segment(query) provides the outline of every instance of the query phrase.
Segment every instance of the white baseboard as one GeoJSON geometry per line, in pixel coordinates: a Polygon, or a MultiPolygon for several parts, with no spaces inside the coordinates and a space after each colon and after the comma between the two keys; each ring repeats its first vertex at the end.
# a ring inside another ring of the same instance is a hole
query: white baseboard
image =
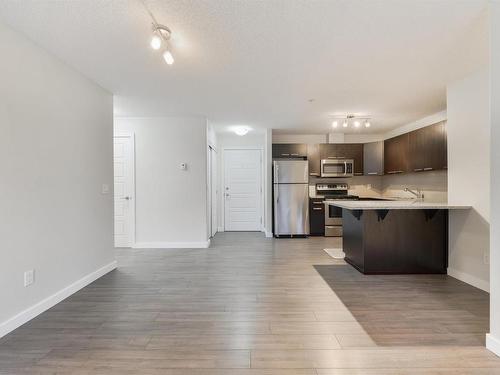
{"type": "Polygon", "coordinates": [[[52,295],[19,313],[6,321],[0,323],[0,338],[4,336],[57,304],[76,292],[83,288],[104,275],[117,268],[117,262],[114,261],[87,275],[52,295]]]}
{"type": "Polygon", "coordinates": [[[489,289],[490,287],[489,282],[475,277],[471,275],[457,270],[452,268],[448,268],[447,271],[449,276],[451,276],[457,279],[473,286],[489,293],[489,289]]]}
{"type": "Polygon", "coordinates": [[[220,232],[224,232],[224,227],[220,226],[222,227],[218,227],[217,231],[220,232]]]}
{"type": "Polygon", "coordinates": [[[183,248],[208,248],[210,245],[210,240],[205,241],[195,242],[138,242],[134,244],[133,248],[148,249],[146,248],[155,249],[160,249],[183,248]]]}
{"type": "Polygon", "coordinates": [[[486,348],[498,356],[500,356],[500,339],[495,337],[490,334],[486,334],[486,348]]]}
{"type": "Polygon", "coordinates": [[[269,238],[273,237],[273,233],[270,231],[265,231],[265,235],[268,239],[269,238]]]}

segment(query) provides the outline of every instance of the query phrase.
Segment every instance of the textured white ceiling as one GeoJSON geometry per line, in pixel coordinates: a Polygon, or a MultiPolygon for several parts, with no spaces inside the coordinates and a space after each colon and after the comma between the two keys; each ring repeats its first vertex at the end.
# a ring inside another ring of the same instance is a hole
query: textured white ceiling
{"type": "Polygon", "coordinates": [[[460,77],[487,61],[487,41],[484,24],[485,1],[436,0],[432,1],[376,0],[367,1],[345,0],[145,0],[159,22],[168,25],[173,31],[173,51],[176,63],[167,67],[159,53],[148,47],[151,26],[149,17],[139,0],[0,0],[0,19],[19,31],[116,95],[116,114],[120,116],[159,116],[169,114],[203,115],[219,126],[240,124],[284,129],[288,132],[310,132],[323,133],[328,132],[331,115],[349,113],[373,116],[372,132],[384,131],[445,108],[445,84],[460,77]]]}

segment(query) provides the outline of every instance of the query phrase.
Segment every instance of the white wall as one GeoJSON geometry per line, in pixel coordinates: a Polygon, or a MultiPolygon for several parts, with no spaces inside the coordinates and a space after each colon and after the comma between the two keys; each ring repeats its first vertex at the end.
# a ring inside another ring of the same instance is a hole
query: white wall
{"type": "Polygon", "coordinates": [[[496,193],[491,196],[490,239],[490,271],[490,333],[487,337],[486,344],[488,348],[500,356],[500,247],[500,195],[496,192],[500,192],[500,2],[496,1],[490,5],[491,7],[490,22],[491,32],[490,36],[491,56],[491,84],[490,88],[491,112],[491,191],[496,193]]]}
{"type": "Polygon", "coordinates": [[[112,95],[108,93],[20,35],[0,24],[0,201],[0,337],[115,267],[113,246],[112,163],[112,95]],[[23,287],[23,273],[31,269],[35,269],[35,283],[28,287],[23,287]],[[111,191],[107,194],[101,194],[102,184],[109,184],[111,191]]]}
{"type": "Polygon", "coordinates": [[[272,133],[272,143],[303,143],[310,144],[327,143],[327,134],[290,134],[272,133]]]}
{"type": "Polygon", "coordinates": [[[136,247],[158,247],[162,248],[177,247],[208,247],[207,215],[207,120],[201,117],[167,117],[165,118],[115,118],[115,131],[131,131],[135,133],[136,159],[136,247]],[[187,170],[180,170],[179,165],[187,162],[187,170]]]}
{"type": "Polygon", "coordinates": [[[273,235],[272,231],[273,219],[273,201],[272,192],[273,188],[272,183],[272,175],[273,171],[272,160],[272,145],[273,137],[271,129],[266,129],[265,140],[264,161],[265,165],[264,168],[265,180],[264,178],[265,186],[265,216],[264,221],[265,227],[266,237],[272,237],[273,235]]]}
{"type": "Polygon", "coordinates": [[[470,211],[450,211],[449,224],[449,274],[484,290],[489,290],[489,266],[484,260],[484,255],[489,256],[490,189],[490,140],[489,73],[488,69],[483,69],[459,81],[449,85],[447,89],[447,105],[448,121],[447,125],[448,141],[448,201],[452,204],[464,204],[474,206],[470,211]]]}

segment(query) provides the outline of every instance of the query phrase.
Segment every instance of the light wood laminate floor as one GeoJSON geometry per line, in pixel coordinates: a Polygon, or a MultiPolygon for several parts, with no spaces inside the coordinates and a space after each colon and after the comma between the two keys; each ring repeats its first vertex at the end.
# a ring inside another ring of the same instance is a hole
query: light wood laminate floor
{"type": "Polygon", "coordinates": [[[484,349],[484,337],[488,329],[488,294],[444,275],[364,276],[342,262],[331,258],[321,249],[339,245],[339,240],[331,238],[287,239],[267,239],[257,233],[220,233],[214,238],[210,249],[117,250],[118,268],[0,340],[0,374],[65,374],[276,375],[427,374],[500,374],[500,359],[484,349]]]}

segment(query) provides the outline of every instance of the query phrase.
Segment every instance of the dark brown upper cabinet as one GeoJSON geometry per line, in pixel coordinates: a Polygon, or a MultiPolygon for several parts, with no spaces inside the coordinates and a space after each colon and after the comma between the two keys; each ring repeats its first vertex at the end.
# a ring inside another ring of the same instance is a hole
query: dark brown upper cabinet
{"type": "Polygon", "coordinates": [[[303,158],[307,157],[307,144],[272,144],[272,154],[273,158],[303,158]]]}
{"type": "Polygon", "coordinates": [[[409,133],[410,155],[410,171],[414,172],[418,172],[447,169],[447,147],[446,122],[442,122],[413,131],[409,133]]]}
{"type": "Polygon", "coordinates": [[[388,139],[384,141],[384,170],[385,174],[393,174],[404,173],[408,171],[409,161],[408,162],[409,154],[409,134],[407,133],[402,135],[388,139]]]}
{"type": "Polygon", "coordinates": [[[320,157],[319,144],[308,144],[307,147],[307,155],[309,167],[309,175],[315,177],[320,177],[320,167],[321,169],[320,161],[320,157]]]}
{"type": "Polygon", "coordinates": [[[363,175],[363,144],[359,143],[355,143],[351,144],[347,143],[341,144],[320,144],[319,147],[320,159],[354,159],[354,175],[363,175]]]}
{"type": "Polygon", "coordinates": [[[384,175],[384,141],[378,141],[364,144],[364,148],[363,152],[364,156],[364,175],[368,176],[379,175],[384,175]]]}

